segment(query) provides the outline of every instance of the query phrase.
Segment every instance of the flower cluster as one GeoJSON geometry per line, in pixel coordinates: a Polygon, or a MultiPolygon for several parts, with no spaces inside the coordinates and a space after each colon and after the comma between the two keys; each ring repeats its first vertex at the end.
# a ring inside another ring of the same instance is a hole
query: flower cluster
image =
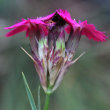
{"type": "MultiPolygon", "coordinates": [[[[61,9],[57,10],[53,13],[47,16],[34,19],[26,19],[28,20],[22,19],[22,21],[12,26],[4,28],[7,29],[13,29],[5,35],[8,37],[9,37],[23,31],[26,31],[26,37],[29,37],[30,41],[31,48],[32,52],[32,56],[29,55],[32,59],[34,62],[35,67],[40,79],[40,81],[45,92],[53,92],[59,85],[64,75],[66,70],[69,66],[75,62],[76,61],[72,61],[74,55],[77,47],[78,47],[79,42],[82,35],[85,35],[88,39],[92,39],[96,41],[100,41],[102,42],[106,40],[107,36],[105,36],[103,32],[98,31],[93,24],[88,24],[87,21],[81,22],[82,21],[76,22],[75,18],[74,21],[66,10],[62,10],[61,9]],[[64,36],[66,32],[68,36],[64,36]]],[[[24,50],[27,54],[29,54],[28,53],[24,50]]]]}

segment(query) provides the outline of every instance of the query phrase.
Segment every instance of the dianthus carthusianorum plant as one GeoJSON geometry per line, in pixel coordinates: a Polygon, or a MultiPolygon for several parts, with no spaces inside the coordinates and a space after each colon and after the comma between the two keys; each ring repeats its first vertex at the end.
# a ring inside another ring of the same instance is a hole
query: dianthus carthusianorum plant
{"type": "MultiPolygon", "coordinates": [[[[76,22],[76,20],[71,18],[70,14],[65,10],[58,9],[60,10],[57,10],[53,13],[47,16],[34,19],[22,19],[22,21],[12,26],[4,28],[7,29],[13,29],[5,35],[9,37],[23,31],[26,31],[26,37],[28,37],[30,41],[31,51],[32,51],[32,55],[31,55],[23,48],[22,48],[25,53],[33,60],[35,68],[38,74],[41,84],[42,87],[45,92],[46,96],[45,107],[44,105],[44,110],[48,110],[49,98],[50,94],[51,94],[56,90],[63,78],[68,67],[77,61],[84,53],[81,54],[77,59],[73,60],[72,60],[74,56],[79,43],[80,39],[82,35],[86,36],[88,39],[92,39],[95,41],[100,41],[102,42],[106,40],[107,36],[105,36],[103,32],[98,31],[93,24],[88,24],[87,21],[82,21],[76,22]],[[64,36],[66,32],[68,36],[64,36]]],[[[40,110],[40,97],[38,101],[39,102],[38,107],[38,109],[35,105],[35,103],[24,74],[22,73],[27,93],[32,109],[33,110],[40,110]]]]}

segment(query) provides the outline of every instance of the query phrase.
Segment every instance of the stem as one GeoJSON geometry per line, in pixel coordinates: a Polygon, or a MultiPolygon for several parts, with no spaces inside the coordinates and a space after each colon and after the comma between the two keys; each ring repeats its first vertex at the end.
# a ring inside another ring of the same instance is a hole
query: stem
{"type": "Polygon", "coordinates": [[[50,97],[50,94],[48,93],[46,93],[46,97],[45,102],[44,110],[48,110],[49,101],[50,97]]]}

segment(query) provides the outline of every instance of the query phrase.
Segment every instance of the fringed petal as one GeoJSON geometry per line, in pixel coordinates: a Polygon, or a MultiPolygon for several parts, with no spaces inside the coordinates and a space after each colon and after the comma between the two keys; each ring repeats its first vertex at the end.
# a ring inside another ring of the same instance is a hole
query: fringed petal
{"type": "Polygon", "coordinates": [[[107,36],[104,35],[104,32],[103,32],[96,30],[95,26],[92,24],[87,24],[87,21],[85,21],[81,23],[82,28],[83,26],[82,30],[81,35],[84,35],[90,39],[92,39],[96,41],[101,41],[102,42],[106,40],[107,36]]]}
{"type": "Polygon", "coordinates": [[[28,20],[24,20],[20,22],[13,25],[9,27],[5,27],[4,29],[10,29],[19,27],[28,23],[28,20]]]}
{"type": "Polygon", "coordinates": [[[26,25],[22,25],[22,26],[17,27],[6,34],[6,37],[10,37],[14,35],[23,31],[26,31],[27,30],[27,26],[26,25]]]}

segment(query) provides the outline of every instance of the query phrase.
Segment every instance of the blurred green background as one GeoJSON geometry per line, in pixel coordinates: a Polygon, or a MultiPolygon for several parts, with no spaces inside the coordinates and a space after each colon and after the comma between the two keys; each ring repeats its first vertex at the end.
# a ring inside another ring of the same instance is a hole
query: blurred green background
{"type": "MultiPolygon", "coordinates": [[[[110,0],[0,0],[0,110],[31,110],[29,102],[26,94],[24,85],[21,73],[22,71],[24,72],[37,104],[37,92],[39,84],[39,79],[37,74],[34,68],[33,63],[30,59],[20,48],[21,45],[30,52],[29,40],[25,37],[25,33],[18,34],[10,38],[6,38],[5,35],[8,30],[3,30],[4,27],[12,25],[17,22],[21,20],[21,18],[27,18],[29,17],[34,18],[38,16],[44,16],[49,14],[60,8],[68,10],[71,14],[71,16],[77,20],[88,20],[88,22],[94,24],[100,30],[106,32],[109,37],[110,31],[110,0]]],[[[98,43],[93,41],[89,41],[86,37],[83,36],[80,42],[80,44],[75,57],[76,57],[85,50],[86,53],[79,61],[69,68],[60,86],[51,97],[51,100],[49,110],[110,110],[110,39],[108,38],[106,42],[102,43],[98,43]]],[[[41,91],[42,107],[44,104],[44,93],[42,89],[41,91]]]]}

